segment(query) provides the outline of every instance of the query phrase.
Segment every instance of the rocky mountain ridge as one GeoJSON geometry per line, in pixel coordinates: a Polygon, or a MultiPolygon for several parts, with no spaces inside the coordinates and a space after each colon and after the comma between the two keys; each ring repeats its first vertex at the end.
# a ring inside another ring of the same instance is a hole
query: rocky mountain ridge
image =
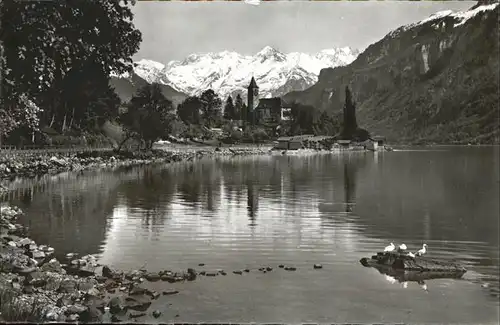
{"type": "Polygon", "coordinates": [[[314,106],[340,116],[344,100],[344,86],[351,86],[357,105],[357,115],[360,126],[396,142],[473,143],[499,143],[498,91],[499,86],[498,3],[476,6],[465,12],[439,12],[422,21],[401,27],[391,32],[379,41],[371,45],[349,65],[321,70],[318,81],[315,85],[305,90],[288,93],[283,98],[286,103],[298,102],[314,106]]]}
{"type": "Polygon", "coordinates": [[[256,79],[259,89],[261,98],[280,96],[294,90],[302,90],[314,84],[317,80],[320,70],[326,67],[334,67],[348,64],[355,59],[359,52],[348,47],[324,50],[316,54],[294,53],[285,54],[269,46],[267,46],[253,56],[242,55],[235,52],[225,51],[217,53],[194,54],[190,55],[182,61],[171,61],[166,65],[150,60],[145,59],[135,62],[134,75],[112,75],[113,83],[122,85],[121,88],[126,89],[125,85],[134,80],[139,84],[139,78],[148,83],[156,82],[169,88],[165,91],[174,94],[199,95],[207,89],[213,89],[223,100],[229,95],[234,96],[239,93],[246,98],[246,89],[252,77],[256,79]]]}

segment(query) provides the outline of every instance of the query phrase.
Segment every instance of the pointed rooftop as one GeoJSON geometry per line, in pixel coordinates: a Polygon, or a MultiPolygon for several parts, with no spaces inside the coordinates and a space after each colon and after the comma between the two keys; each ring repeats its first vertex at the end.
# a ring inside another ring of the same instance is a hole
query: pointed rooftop
{"type": "Polygon", "coordinates": [[[257,85],[255,80],[253,76],[249,85],[248,88],[249,89],[260,88],[257,85]]]}

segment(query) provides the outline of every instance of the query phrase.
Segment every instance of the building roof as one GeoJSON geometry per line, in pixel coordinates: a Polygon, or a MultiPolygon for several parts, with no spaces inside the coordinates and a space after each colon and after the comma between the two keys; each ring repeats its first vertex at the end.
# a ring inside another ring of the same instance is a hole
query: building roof
{"type": "Polygon", "coordinates": [[[253,76],[251,80],[251,81],[248,87],[248,89],[259,88],[257,85],[255,80],[253,76]]]}

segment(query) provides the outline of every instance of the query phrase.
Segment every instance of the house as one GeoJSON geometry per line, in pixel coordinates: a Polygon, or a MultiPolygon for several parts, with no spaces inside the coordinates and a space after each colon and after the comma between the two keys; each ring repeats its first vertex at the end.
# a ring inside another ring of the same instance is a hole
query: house
{"type": "Polygon", "coordinates": [[[288,148],[288,144],[291,138],[292,137],[281,137],[277,139],[278,145],[277,143],[276,149],[285,150],[289,149],[288,148]]]}
{"type": "Polygon", "coordinates": [[[293,138],[288,142],[288,150],[297,150],[303,148],[303,144],[301,139],[293,138]]]}
{"type": "Polygon", "coordinates": [[[371,141],[376,142],[378,146],[383,146],[385,141],[385,138],[381,136],[374,136],[370,138],[371,141]]]}
{"type": "Polygon", "coordinates": [[[276,147],[276,149],[287,150],[296,150],[301,149],[305,146],[304,145],[303,141],[309,138],[313,137],[313,135],[300,135],[302,136],[285,137],[281,137],[277,139],[278,143],[276,147]]]}
{"type": "Polygon", "coordinates": [[[351,141],[349,140],[338,140],[337,142],[339,145],[341,149],[346,149],[350,147],[351,143],[351,141]]]}
{"type": "Polygon", "coordinates": [[[255,119],[257,124],[279,124],[281,120],[282,112],[282,107],[281,98],[266,98],[264,99],[260,99],[258,104],[255,108],[255,119]]]}

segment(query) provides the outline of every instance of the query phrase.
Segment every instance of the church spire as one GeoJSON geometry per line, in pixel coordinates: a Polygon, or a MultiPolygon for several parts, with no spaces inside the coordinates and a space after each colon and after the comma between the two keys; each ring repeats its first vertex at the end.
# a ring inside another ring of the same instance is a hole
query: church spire
{"type": "Polygon", "coordinates": [[[256,88],[258,89],[259,87],[257,85],[255,80],[253,76],[252,76],[250,84],[249,83],[248,89],[252,89],[256,88]]]}

